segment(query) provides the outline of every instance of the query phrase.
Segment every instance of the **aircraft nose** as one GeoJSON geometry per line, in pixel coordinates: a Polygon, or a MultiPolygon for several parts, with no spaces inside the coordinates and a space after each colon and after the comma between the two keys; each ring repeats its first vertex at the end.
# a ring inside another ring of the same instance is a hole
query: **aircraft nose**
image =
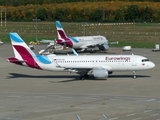
{"type": "Polygon", "coordinates": [[[150,68],[153,68],[155,67],[155,65],[152,61],[150,66],[152,67],[150,68]]]}
{"type": "Polygon", "coordinates": [[[155,65],[153,62],[153,67],[154,69],[155,65]]]}

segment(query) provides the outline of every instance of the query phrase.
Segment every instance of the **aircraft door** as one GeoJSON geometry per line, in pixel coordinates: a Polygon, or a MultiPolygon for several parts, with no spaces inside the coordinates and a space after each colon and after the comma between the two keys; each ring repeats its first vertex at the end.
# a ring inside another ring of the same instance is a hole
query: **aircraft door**
{"type": "Polygon", "coordinates": [[[134,55],[132,58],[132,66],[136,66],[137,64],[137,59],[134,55]]]}

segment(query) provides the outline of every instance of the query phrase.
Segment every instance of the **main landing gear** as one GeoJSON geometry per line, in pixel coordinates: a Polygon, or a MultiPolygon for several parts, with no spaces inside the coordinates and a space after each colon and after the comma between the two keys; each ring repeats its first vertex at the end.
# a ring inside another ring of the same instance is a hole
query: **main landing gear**
{"type": "Polygon", "coordinates": [[[87,73],[85,74],[80,76],[80,80],[84,80],[88,78],[89,76],[87,73]]]}
{"type": "Polygon", "coordinates": [[[137,72],[133,71],[133,78],[136,79],[137,78],[136,73],[137,72]]]}
{"type": "Polygon", "coordinates": [[[92,48],[90,52],[93,53],[95,53],[97,51],[93,49],[92,48]]]}

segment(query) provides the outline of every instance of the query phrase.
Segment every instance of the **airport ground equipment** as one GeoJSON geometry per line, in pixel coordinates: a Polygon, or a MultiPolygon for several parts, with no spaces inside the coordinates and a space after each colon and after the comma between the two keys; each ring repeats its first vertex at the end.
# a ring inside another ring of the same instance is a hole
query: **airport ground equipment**
{"type": "Polygon", "coordinates": [[[132,47],[130,46],[123,46],[122,49],[124,51],[131,51],[132,49],[132,47]]]}
{"type": "Polygon", "coordinates": [[[160,51],[159,44],[155,44],[155,49],[151,50],[154,52],[156,52],[160,51]]]}
{"type": "Polygon", "coordinates": [[[54,42],[50,42],[52,43],[48,43],[50,44],[46,46],[46,47],[39,51],[39,54],[42,55],[46,55],[55,53],[56,50],[62,50],[63,48],[63,46],[55,44],[54,42]]]}

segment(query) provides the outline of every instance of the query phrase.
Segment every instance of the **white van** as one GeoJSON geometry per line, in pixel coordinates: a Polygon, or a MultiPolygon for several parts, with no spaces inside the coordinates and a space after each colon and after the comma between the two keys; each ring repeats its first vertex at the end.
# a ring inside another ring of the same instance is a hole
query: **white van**
{"type": "Polygon", "coordinates": [[[0,45],[3,45],[3,43],[0,39],[0,45]]]}
{"type": "Polygon", "coordinates": [[[123,46],[122,49],[124,51],[131,51],[132,49],[132,47],[130,46],[123,46]]]}

